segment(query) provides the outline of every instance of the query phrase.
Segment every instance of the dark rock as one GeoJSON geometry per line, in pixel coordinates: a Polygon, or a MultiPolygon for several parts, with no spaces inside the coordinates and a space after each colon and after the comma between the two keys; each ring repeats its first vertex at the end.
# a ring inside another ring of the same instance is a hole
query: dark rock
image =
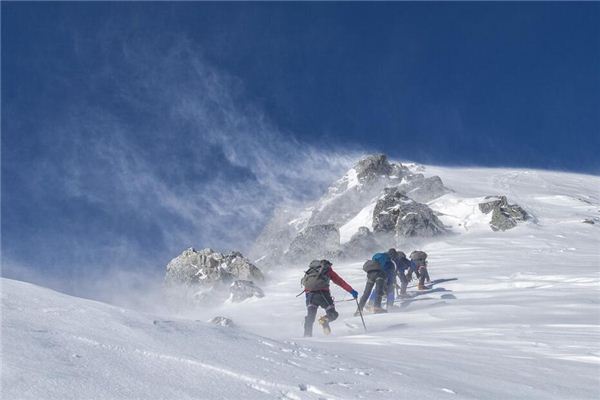
{"type": "Polygon", "coordinates": [[[225,317],[221,316],[217,316],[207,321],[210,323],[220,326],[225,327],[232,328],[236,327],[232,319],[225,317]]]}
{"type": "Polygon", "coordinates": [[[230,296],[231,301],[235,303],[240,302],[252,297],[256,297],[260,298],[264,297],[264,293],[262,289],[255,285],[252,281],[244,280],[237,280],[231,284],[230,288],[231,298],[230,296]]]}
{"type": "Polygon", "coordinates": [[[405,187],[401,187],[407,196],[418,202],[427,202],[437,198],[451,191],[444,186],[440,176],[433,176],[425,179],[422,174],[418,174],[419,177],[408,181],[405,187]]]}
{"type": "Polygon", "coordinates": [[[355,167],[355,168],[359,181],[368,181],[376,179],[382,176],[388,177],[393,172],[393,168],[387,159],[386,154],[377,154],[368,156],[360,160],[355,167]]]}
{"type": "Polygon", "coordinates": [[[321,225],[309,226],[300,232],[291,243],[285,257],[291,261],[303,262],[307,260],[317,259],[332,258],[339,256],[340,250],[340,236],[339,231],[334,224],[325,224],[321,225]]]}
{"type": "Polygon", "coordinates": [[[484,202],[479,204],[479,209],[486,214],[492,212],[492,217],[490,224],[492,230],[497,231],[499,230],[504,231],[515,227],[520,222],[530,219],[529,214],[519,206],[515,204],[508,204],[506,196],[487,196],[484,202]]]}
{"type": "Polygon", "coordinates": [[[594,225],[595,223],[596,222],[592,219],[586,219],[582,221],[584,223],[594,225]]]}
{"type": "Polygon", "coordinates": [[[228,283],[236,279],[248,279],[262,281],[264,278],[262,272],[248,260],[239,252],[232,252],[225,255],[208,248],[197,252],[194,248],[189,248],[180,255],[172,260],[167,266],[166,278],[165,279],[167,284],[201,285],[211,285],[215,283],[228,283]]]}
{"type": "Polygon", "coordinates": [[[232,282],[237,281],[261,281],[265,278],[260,270],[238,252],[232,252],[228,254],[224,254],[208,249],[197,251],[190,247],[168,264],[165,279],[166,293],[172,301],[178,300],[183,305],[190,303],[202,305],[214,305],[225,301],[230,293],[229,289],[232,282]]]}
{"type": "Polygon", "coordinates": [[[397,236],[410,237],[429,237],[444,234],[446,231],[443,224],[434,213],[427,205],[419,203],[406,196],[400,188],[386,188],[382,197],[378,200],[373,213],[373,227],[375,232],[394,232],[397,236]]]}
{"type": "Polygon", "coordinates": [[[354,259],[375,252],[380,247],[373,232],[366,227],[360,227],[358,231],[351,238],[348,242],[343,245],[342,252],[344,258],[352,258],[354,259]]]}

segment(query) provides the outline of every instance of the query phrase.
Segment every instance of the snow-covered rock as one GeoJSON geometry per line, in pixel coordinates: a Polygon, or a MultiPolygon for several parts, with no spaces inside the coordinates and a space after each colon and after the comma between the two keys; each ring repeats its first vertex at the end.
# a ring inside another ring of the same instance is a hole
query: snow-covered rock
{"type": "Polygon", "coordinates": [[[273,216],[255,242],[250,253],[254,260],[260,260],[260,265],[271,266],[278,263],[282,259],[286,249],[293,249],[292,243],[298,236],[302,237],[301,232],[312,226],[333,225],[339,229],[341,245],[345,245],[361,226],[373,228],[372,208],[386,187],[395,187],[408,197],[420,202],[430,201],[450,191],[438,176],[425,177],[422,167],[414,165],[408,166],[398,163],[390,162],[385,154],[377,154],[363,157],[342,177],[331,185],[322,197],[302,210],[295,210],[289,207],[276,210],[273,216]]]}
{"type": "Polygon", "coordinates": [[[398,188],[386,188],[383,195],[378,201],[373,212],[373,227],[375,232],[392,233],[400,237],[430,237],[444,234],[446,230],[443,224],[434,213],[427,205],[419,203],[406,196],[402,190],[398,188]]]}
{"type": "Polygon", "coordinates": [[[254,282],[246,280],[236,280],[231,284],[230,289],[230,300],[234,303],[238,303],[250,298],[255,297],[260,298],[264,297],[264,293],[262,289],[255,285],[254,282]]]}
{"type": "Polygon", "coordinates": [[[439,176],[433,176],[426,178],[421,174],[416,174],[408,181],[403,185],[401,187],[406,196],[418,202],[427,202],[437,198],[451,191],[444,186],[443,182],[439,176]]]}
{"type": "Polygon", "coordinates": [[[342,256],[346,259],[354,259],[361,258],[367,255],[369,255],[379,250],[380,246],[373,232],[369,228],[362,226],[358,230],[351,238],[348,242],[344,243],[342,250],[342,256]]]}
{"type": "Polygon", "coordinates": [[[285,255],[287,260],[291,262],[303,262],[315,259],[329,259],[338,257],[340,252],[340,236],[339,231],[334,224],[321,224],[307,227],[298,234],[291,243],[285,255]]]}
{"type": "Polygon", "coordinates": [[[236,326],[232,319],[226,317],[220,316],[216,316],[207,321],[207,322],[220,326],[229,328],[233,328],[236,326]]]}
{"type": "Polygon", "coordinates": [[[529,214],[521,207],[515,204],[508,204],[506,196],[487,196],[484,202],[480,203],[479,206],[480,210],[485,214],[492,212],[492,217],[490,224],[492,230],[497,231],[499,230],[504,231],[515,227],[520,222],[530,219],[529,214]]]}
{"type": "Polygon", "coordinates": [[[232,252],[228,254],[219,253],[209,248],[198,251],[190,247],[180,255],[169,262],[166,269],[165,283],[172,296],[181,296],[192,299],[197,304],[214,304],[227,299],[229,285],[236,280],[260,281],[264,279],[262,272],[239,252],[232,252]]]}

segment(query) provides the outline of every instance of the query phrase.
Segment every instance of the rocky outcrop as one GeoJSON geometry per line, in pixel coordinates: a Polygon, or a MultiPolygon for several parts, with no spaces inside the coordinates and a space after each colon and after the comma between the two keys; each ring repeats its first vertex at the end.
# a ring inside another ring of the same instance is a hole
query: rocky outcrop
{"type": "Polygon", "coordinates": [[[263,281],[264,278],[262,272],[239,252],[232,252],[228,254],[223,254],[208,248],[200,251],[190,248],[169,262],[166,269],[165,284],[171,297],[180,297],[184,300],[190,300],[195,303],[206,305],[219,303],[228,298],[230,285],[240,281],[263,281]]]}
{"type": "Polygon", "coordinates": [[[419,203],[408,197],[404,193],[400,188],[386,188],[383,195],[377,202],[373,214],[373,228],[375,232],[393,233],[397,236],[404,237],[430,237],[446,233],[444,225],[427,205],[419,203]]]}
{"type": "Polygon", "coordinates": [[[418,202],[427,202],[437,198],[451,191],[444,186],[440,176],[434,176],[426,178],[421,174],[417,174],[409,181],[400,187],[406,196],[418,202]]]}
{"type": "Polygon", "coordinates": [[[340,252],[340,236],[339,231],[334,224],[325,224],[319,225],[309,226],[302,230],[294,239],[291,243],[288,250],[285,255],[288,260],[292,262],[304,262],[308,260],[319,259],[328,259],[338,257],[340,252]]]}
{"type": "Polygon", "coordinates": [[[343,245],[342,250],[342,257],[350,259],[355,259],[376,252],[380,247],[374,233],[366,227],[360,227],[356,233],[351,238],[348,242],[343,245]]]}
{"type": "Polygon", "coordinates": [[[484,202],[480,203],[479,206],[480,211],[486,214],[492,213],[492,217],[490,223],[490,227],[495,231],[503,231],[514,228],[518,223],[530,219],[529,214],[521,207],[515,204],[508,204],[506,196],[486,196],[484,202]]]}
{"type": "MultiPolygon", "coordinates": [[[[250,253],[254,261],[267,268],[281,265],[282,261],[289,263],[290,259],[289,254],[294,255],[297,248],[307,249],[303,244],[305,236],[302,232],[315,226],[332,225],[339,229],[358,215],[366,206],[375,202],[385,188],[397,188],[406,196],[420,203],[428,202],[450,191],[438,176],[425,178],[416,165],[409,167],[403,164],[390,162],[384,153],[363,157],[342,177],[331,185],[323,196],[309,207],[301,209],[281,208],[276,211],[253,245],[250,253]]],[[[328,246],[323,252],[334,255],[338,250],[328,246]]],[[[418,220],[411,223],[419,224],[418,220]]],[[[408,230],[405,234],[411,234],[408,230]]]]}
{"type": "Polygon", "coordinates": [[[387,159],[387,156],[383,154],[377,154],[365,157],[358,162],[354,168],[359,182],[366,182],[375,180],[380,177],[387,177],[391,175],[394,169],[387,159]]]}
{"type": "Polygon", "coordinates": [[[215,251],[209,248],[198,251],[190,247],[180,255],[169,262],[167,266],[166,277],[165,279],[167,284],[192,285],[211,285],[215,283],[229,283],[234,280],[238,279],[255,280],[262,281],[264,278],[262,272],[239,252],[232,252],[228,254],[223,254],[215,251]]]}
{"type": "Polygon", "coordinates": [[[264,297],[264,293],[262,289],[255,285],[254,282],[246,280],[237,280],[232,283],[230,287],[230,298],[231,302],[236,303],[241,302],[247,299],[254,297],[260,298],[264,297]]]}
{"type": "Polygon", "coordinates": [[[230,328],[235,328],[236,326],[233,321],[232,319],[225,317],[221,316],[217,316],[213,318],[207,321],[207,322],[220,326],[230,328]]]}

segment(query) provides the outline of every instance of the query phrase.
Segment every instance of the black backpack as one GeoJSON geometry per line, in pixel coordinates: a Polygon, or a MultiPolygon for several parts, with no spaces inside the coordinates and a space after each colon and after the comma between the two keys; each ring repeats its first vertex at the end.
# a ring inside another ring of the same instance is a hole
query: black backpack
{"type": "Polygon", "coordinates": [[[329,286],[330,279],[327,273],[332,265],[328,260],[313,260],[310,264],[308,269],[305,273],[304,277],[301,279],[301,283],[307,291],[313,291],[327,289],[329,286]]]}
{"type": "Polygon", "coordinates": [[[380,270],[382,269],[380,264],[379,263],[379,262],[372,260],[367,260],[363,265],[363,270],[368,273],[369,272],[373,271],[380,270]]]}
{"type": "Polygon", "coordinates": [[[427,257],[427,253],[426,253],[422,251],[414,251],[410,254],[410,258],[418,267],[421,266],[426,266],[427,264],[427,260],[426,262],[427,257]]]}

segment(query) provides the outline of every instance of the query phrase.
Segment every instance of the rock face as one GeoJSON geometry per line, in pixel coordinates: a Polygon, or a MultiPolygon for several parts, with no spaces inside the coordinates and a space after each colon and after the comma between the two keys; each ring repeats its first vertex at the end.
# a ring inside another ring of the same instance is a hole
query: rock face
{"type": "Polygon", "coordinates": [[[393,166],[388,162],[387,157],[383,154],[377,154],[375,155],[371,155],[364,158],[359,161],[354,168],[355,169],[358,180],[364,182],[373,181],[382,176],[388,176],[392,174],[394,170],[393,166]]]}
{"type": "Polygon", "coordinates": [[[264,297],[264,293],[262,289],[255,285],[252,281],[244,280],[237,280],[232,283],[230,287],[230,291],[231,295],[230,300],[235,303],[241,302],[247,299],[252,297],[256,297],[260,298],[264,297]]]}
{"type": "MultiPolygon", "coordinates": [[[[400,163],[390,162],[384,153],[367,156],[358,161],[345,175],[331,185],[322,197],[308,207],[301,209],[278,209],[255,242],[250,253],[253,259],[262,266],[273,267],[282,263],[289,263],[289,254],[295,255],[298,249],[305,251],[305,234],[316,226],[332,225],[339,229],[353,219],[367,206],[376,202],[384,189],[389,187],[396,188],[406,196],[421,203],[432,200],[450,191],[443,184],[441,179],[436,176],[426,178],[422,173],[417,172],[417,166],[409,167],[400,163]]],[[[336,254],[340,248],[329,242],[330,235],[321,237],[328,242],[328,246],[315,248],[314,258],[320,258],[319,253],[336,254]]],[[[372,221],[363,221],[360,225],[370,226],[372,221]]],[[[374,236],[379,236],[376,230],[374,236]]]]}
{"type": "Polygon", "coordinates": [[[339,256],[340,248],[340,236],[339,231],[334,224],[325,224],[321,225],[308,226],[297,235],[291,243],[288,250],[285,254],[286,258],[292,262],[299,262],[301,263],[315,259],[324,259],[335,258],[339,256]]]}
{"type": "Polygon", "coordinates": [[[180,297],[191,298],[193,302],[206,304],[224,301],[228,295],[230,285],[238,281],[260,281],[264,279],[262,272],[239,252],[232,252],[228,254],[223,254],[207,248],[200,251],[190,248],[169,262],[166,272],[165,284],[172,294],[180,297]]]}
{"type": "Polygon", "coordinates": [[[434,176],[426,178],[421,174],[416,174],[413,179],[406,184],[402,189],[405,194],[412,199],[418,202],[426,202],[439,197],[449,192],[450,190],[444,186],[440,176],[434,176]]]}
{"type": "Polygon", "coordinates": [[[264,278],[260,270],[238,252],[234,252],[224,255],[209,248],[198,251],[190,247],[180,255],[172,260],[167,266],[166,279],[166,284],[203,285],[207,285],[224,282],[228,283],[236,279],[257,280],[261,282],[264,278]]]}
{"type": "Polygon", "coordinates": [[[231,328],[235,328],[236,326],[233,321],[232,319],[225,317],[221,316],[217,316],[207,321],[208,322],[219,326],[231,328]]]}
{"type": "Polygon", "coordinates": [[[351,238],[348,242],[343,245],[342,250],[342,256],[345,258],[354,259],[372,254],[378,250],[380,246],[373,232],[366,227],[360,227],[356,233],[351,238]]]}
{"type": "Polygon", "coordinates": [[[490,225],[493,231],[504,231],[515,227],[520,222],[530,219],[529,214],[519,206],[515,204],[508,204],[506,196],[487,196],[484,202],[479,204],[479,210],[485,214],[492,212],[492,217],[490,225]]]}
{"type": "Polygon", "coordinates": [[[437,217],[434,213],[427,205],[419,203],[406,196],[402,190],[398,188],[386,188],[382,197],[378,200],[373,213],[373,228],[375,232],[395,233],[396,236],[405,237],[431,237],[446,233],[443,223],[437,217]]]}

